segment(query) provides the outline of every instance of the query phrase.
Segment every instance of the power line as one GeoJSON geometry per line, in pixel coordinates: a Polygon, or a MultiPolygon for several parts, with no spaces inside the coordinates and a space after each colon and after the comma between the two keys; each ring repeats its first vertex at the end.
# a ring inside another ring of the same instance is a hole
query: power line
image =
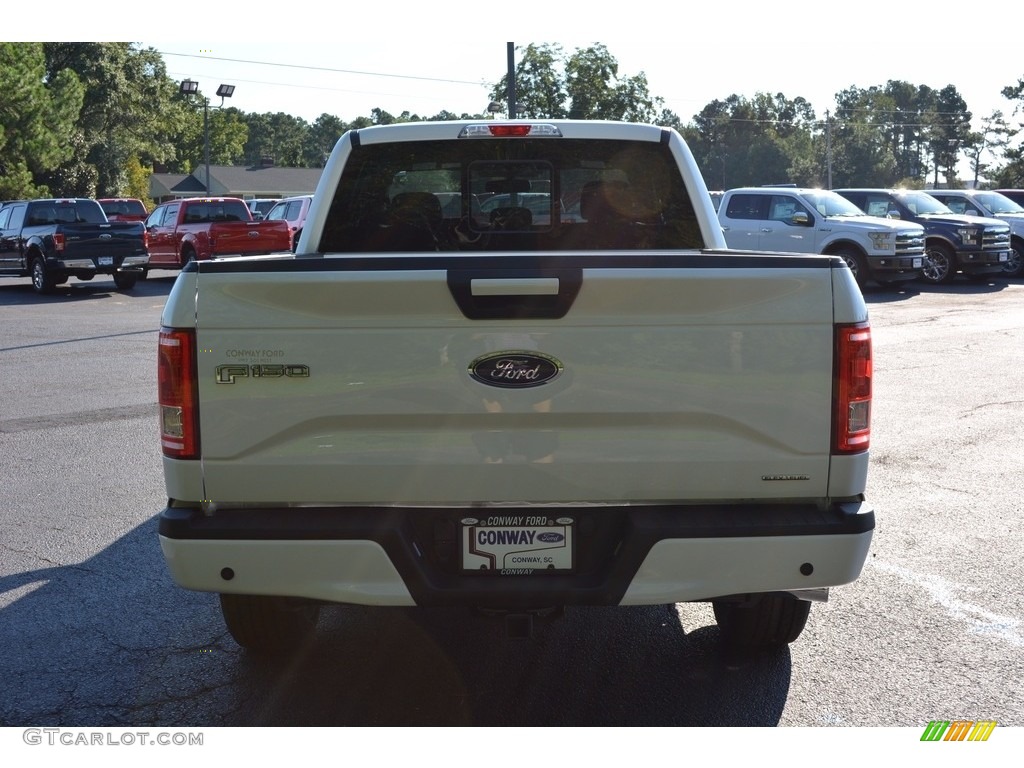
{"type": "Polygon", "coordinates": [[[219,61],[233,63],[248,64],[306,70],[358,75],[433,82],[453,84],[478,86],[488,84],[475,81],[470,81],[420,76],[374,72],[315,66],[240,59],[163,51],[155,51],[163,56],[174,56],[200,59],[206,61],[219,61]]]}

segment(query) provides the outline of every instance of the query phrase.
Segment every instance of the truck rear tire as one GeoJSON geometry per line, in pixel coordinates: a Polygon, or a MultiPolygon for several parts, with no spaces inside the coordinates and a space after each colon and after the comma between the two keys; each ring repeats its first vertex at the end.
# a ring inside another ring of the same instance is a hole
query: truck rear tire
{"type": "Polygon", "coordinates": [[[712,600],[715,616],[724,646],[734,650],[753,651],[781,647],[796,640],[805,627],[810,612],[810,602],[799,600],[788,594],[753,595],[746,601],[712,600]]]}
{"type": "Polygon", "coordinates": [[[139,274],[131,272],[120,272],[113,274],[113,279],[116,287],[120,290],[129,290],[133,288],[139,278],[139,274]]]}
{"type": "Polygon", "coordinates": [[[229,594],[221,593],[220,598],[221,611],[230,634],[240,646],[256,653],[280,654],[297,649],[314,634],[320,611],[319,606],[284,597],[229,594]]]}

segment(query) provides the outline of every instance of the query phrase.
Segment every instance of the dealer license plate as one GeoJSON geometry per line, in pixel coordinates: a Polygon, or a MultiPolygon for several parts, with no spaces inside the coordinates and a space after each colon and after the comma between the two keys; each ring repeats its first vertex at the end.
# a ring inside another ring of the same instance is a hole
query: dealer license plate
{"type": "Polygon", "coordinates": [[[1007,252],[1000,252],[999,255],[998,260],[1001,262],[1005,262],[1009,260],[1009,253],[1007,252]]]}
{"type": "Polygon", "coordinates": [[[915,257],[912,262],[913,268],[923,268],[923,257],[915,257]]]}
{"type": "Polygon", "coordinates": [[[566,517],[552,519],[542,516],[516,515],[494,515],[483,518],[463,518],[461,526],[461,549],[463,570],[503,575],[529,575],[535,572],[568,572],[574,568],[573,519],[566,517]]]}
{"type": "Polygon", "coordinates": [[[111,266],[113,263],[113,257],[108,256],[104,257],[102,256],[98,258],[98,262],[100,266],[111,266]]]}

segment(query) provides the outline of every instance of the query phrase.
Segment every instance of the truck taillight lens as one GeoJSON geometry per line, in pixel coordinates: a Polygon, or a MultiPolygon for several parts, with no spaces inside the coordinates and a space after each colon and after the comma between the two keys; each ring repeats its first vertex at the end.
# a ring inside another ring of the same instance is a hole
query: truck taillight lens
{"type": "Polygon", "coordinates": [[[165,328],[160,329],[158,347],[158,398],[160,413],[161,444],[164,456],[181,459],[196,459],[199,455],[198,413],[198,400],[196,370],[196,348],[194,331],[165,328]]]}
{"type": "Polygon", "coordinates": [[[852,325],[839,325],[836,330],[836,336],[834,412],[834,451],[838,453],[854,453],[867,451],[870,441],[870,417],[872,390],[872,358],[870,325],[866,322],[852,325]]]}
{"type": "Polygon", "coordinates": [[[65,247],[65,235],[61,233],[54,233],[52,237],[55,251],[60,252],[64,251],[65,247]]]}

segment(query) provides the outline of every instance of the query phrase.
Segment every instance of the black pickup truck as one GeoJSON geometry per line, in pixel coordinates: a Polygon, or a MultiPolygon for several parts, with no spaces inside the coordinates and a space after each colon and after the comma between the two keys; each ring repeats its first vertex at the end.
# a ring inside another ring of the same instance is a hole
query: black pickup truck
{"type": "Polygon", "coordinates": [[[97,200],[76,198],[9,201],[0,206],[0,276],[30,276],[36,293],[44,294],[73,276],[81,280],[90,280],[97,275],[111,275],[118,290],[133,288],[149,261],[147,235],[143,222],[109,222],[97,200]]]}
{"type": "Polygon", "coordinates": [[[869,215],[898,219],[921,224],[925,230],[925,265],[920,279],[932,284],[948,283],[959,272],[970,277],[984,275],[998,275],[1004,271],[1011,254],[1011,240],[1010,229],[1006,222],[990,218],[969,217],[955,213],[926,192],[900,189],[838,189],[834,190],[869,215]]]}

